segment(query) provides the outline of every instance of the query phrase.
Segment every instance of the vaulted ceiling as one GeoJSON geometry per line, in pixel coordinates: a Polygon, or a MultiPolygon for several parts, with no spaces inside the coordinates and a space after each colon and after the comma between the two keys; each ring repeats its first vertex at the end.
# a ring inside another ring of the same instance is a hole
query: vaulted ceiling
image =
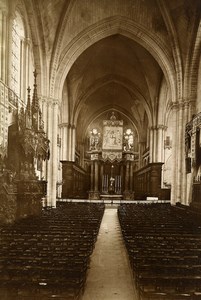
{"type": "Polygon", "coordinates": [[[92,120],[96,118],[97,114],[105,117],[104,112],[108,110],[116,110],[130,117],[138,128],[141,128],[144,119],[144,115],[153,108],[153,103],[158,95],[161,82],[163,76],[162,71],[158,64],[146,49],[135,42],[127,38],[120,35],[113,35],[96,43],[83,52],[73,65],[67,77],[67,83],[69,94],[69,101],[75,104],[74,109],[79,111],[78,121],[85,129],[92,120]]]}
{"type": "MultiPolygon", "coordinates": [[[[69,123],[76,126],[78,142],[82,140],[83,134],[93,122],[99,123],[108,115],[108,111],[114,110],[127,122],[132,121],[139,134],[146,135],[146,128],[157,123],[158,119],[163,120],[159,113],[166,113],[172,102],[188,96],[184,84],[189,73],[196,72],[196,60],[198,49],[200,49],[199,42],[196,43],[197,34],[200,21],[201,1],[169,0],[116,0],[112,1],[100,0],[21,0],[26,8],[33,41],[34,56],[39,68],[42,63],[44,73],[41,77],[44,82],[49,82],[49,88],[46,92],[51,97],[58,97],[60,101],[65,102],[67,109],[61,111],[61,123],[64,119],[69,123]],[[108,34],[103,35],[107,30],[108,34]]],[[[17,3],[17,0],[10,0],[10,3],[17,3]]],[[[192,88],[191,97],[194,92],[192,88]]]]}

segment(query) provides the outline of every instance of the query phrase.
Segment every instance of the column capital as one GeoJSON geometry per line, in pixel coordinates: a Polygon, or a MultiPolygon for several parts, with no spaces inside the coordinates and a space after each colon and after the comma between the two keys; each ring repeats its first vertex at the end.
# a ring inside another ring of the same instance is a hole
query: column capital
{"type": "Polygon", "coordinates": [[[172,108],[179,110],[181,109],[185,109],[189,107],[190,105],[195,104],[195,99],[189,98],[183,98],[181,99],[180,99],[176,102],[172,104],[172,108]]]}
{"type": "Polygon", "coordinates": [[[59,103],[58,99],[47,97],[43,97],[43,100],[44,98],[47,104],[47,106],[53,107],[53,109],[56,105],[57,107],[59,103]]]}
{"type": "Polygon", "coordinates": [[[65,123],[68,124],[68,128],[70,129],[74,129],[72,130],[76,129],[76,128],[75,124],[65,123]]]}
{"type": "MultiPolygon", "coordinates": [[[[0,0],[0,11],[1,11],[3,15],[8,16],[8,12],[9,12],[8,8],[5,2],[4,3],[0,0]]],[[[10,14],[12,13],[9,14],[15,16],[15,13],[10,14]]]]}
{"type": "Polygon", "coordinates": [[[156,125],[151,125],[150,127],[149,125],[149,130],[156,130],[156,125]]]}
{"type": "Polygon", "coordinates": [[[59,123],[59,128],[63,128],[66,127],[67,128],[69,124],[70,123],[61,123],[60,125],[59,123]]]}
{"type": "Polygon", "coordinates": [[[41,103],[42,104],[47,104],[47,97],[41,96],[39,96],[39,100],[41,103]]]}
{"type": "Polygon", "coordinates": [[[31,39],[29,37],[25,37],[24,39],[24,43],[28,46],[32,45],[31,44],[31,39]]]}
{"type": "Polygon", "coordinates": [[[158,124],[157,127],[157,129],[166,130],[167,130],[167,126],[166,126],[162,124],[158,124]]]}
{"type": "Polygon", "coordinates": [[[51,101],[53,106],[57,106],[59,103],[58,99],[52,98],[51,97],[51,101]]]}

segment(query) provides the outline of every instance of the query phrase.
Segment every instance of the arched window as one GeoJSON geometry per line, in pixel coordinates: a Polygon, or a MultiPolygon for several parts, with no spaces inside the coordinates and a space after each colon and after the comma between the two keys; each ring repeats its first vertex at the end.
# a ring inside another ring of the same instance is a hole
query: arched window
{"type": "Polygon", "coordinates": [[[23,57],[24,55],[23,42],[25,38],[25,30],[22,18],[18,12],[16,12],[15,17],[13,21],[12,32],[12,53],[11,74],[11,89],[17,96],[22,98],[22,88],[23,82],[22,84],[23,76],[23,61],[24,61],[23,57]]]}
{"type": "Polygon", "coordinates": [[[133,151],[134,145],[134,136],[133,131],[130,128],[126,129],[126,130],[124,134],[124,151],[133,151]]]}

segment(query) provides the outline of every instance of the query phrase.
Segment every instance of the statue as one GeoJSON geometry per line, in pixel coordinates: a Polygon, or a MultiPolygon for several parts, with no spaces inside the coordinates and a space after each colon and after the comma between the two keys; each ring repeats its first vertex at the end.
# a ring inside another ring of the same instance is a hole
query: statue
{"type": "Polygon", "coordinates": [[[113,194],[115,191],[115,178],[111,176],[110,179],[110,184],[108,190],[110,194],[113,194]]]}
{"type": "Polygon", "coordinates": [[[94,128],[90,133],[90,143],[89,150],[93,150],[98,151],[100,147],[100,133],[98,133],[98,130],[94,128]]]}
{"type": "Polygon", "coordinates": [[[132,129],[127,129],[125,133],[124,134],[124,151],[133,151],[134,144],[134,140],[133,133],[131,130],[132,129]]]}

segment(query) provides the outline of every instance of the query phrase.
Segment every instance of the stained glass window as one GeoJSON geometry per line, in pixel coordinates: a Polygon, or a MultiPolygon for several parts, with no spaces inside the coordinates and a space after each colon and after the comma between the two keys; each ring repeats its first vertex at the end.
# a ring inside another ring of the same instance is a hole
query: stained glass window
{"type": "Polygon", "coordinates": [[[25,36],[24,24],[20,15],[17,11],[16,16],[14,20],[13,19],[12,34],[12,54],[11,75],[11,88],[20,98],[21,79],[22,59],[22,46],[23,48],[22,41],[24,40],[25,36]]]}

